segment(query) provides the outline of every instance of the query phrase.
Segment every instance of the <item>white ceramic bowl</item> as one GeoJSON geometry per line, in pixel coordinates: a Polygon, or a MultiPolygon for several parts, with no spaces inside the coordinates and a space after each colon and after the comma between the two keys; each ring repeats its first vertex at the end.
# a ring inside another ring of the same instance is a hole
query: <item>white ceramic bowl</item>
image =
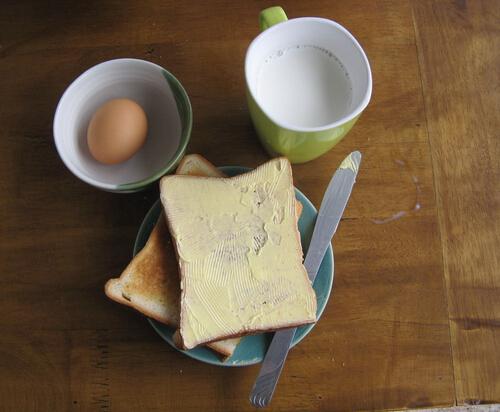
{"type": "Polygon", "coordinates": [[[192,111],[188,96],[179,81],[165,69],[151,62],[135,59],[116,59],[99,64],[82,73],[66,90],[60,100],[55,113],[53,128],[56,147],[61,158],[70,171],[83,181],[104,190],[116,192],[133,192],[143,189],[163,175],[173,170],[184,154],[191,133],[192,123],[192,111]],[[125,162],[115,165],[105,165],[98,162],[92,157],[88,149],[86,137],[88,124],[94,112],[107,101],[116,98],[128,98],[137,102],[145,110],[148,120],[148,133],[145,145],[131,158],[125,162]]]}

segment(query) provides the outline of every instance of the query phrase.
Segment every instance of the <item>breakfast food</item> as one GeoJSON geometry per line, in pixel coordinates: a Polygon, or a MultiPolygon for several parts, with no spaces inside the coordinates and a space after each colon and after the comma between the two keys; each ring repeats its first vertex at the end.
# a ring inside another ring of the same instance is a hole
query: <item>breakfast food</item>
{"type": "Polygon", "coordinates": [[[178,325],[179,315],[178,309],[180,293],[178,276],[175,269],[177,262],[173,251],[164,216],[162,214],[158,220],[145,246],[132,260],[122,273],[120,277],[111,279],[105,284],[105,293],[112,299],[118,302],[134,308],[151,318],[163,323],[173,326],[178,325]]]}
{"type": "Polygon", "coordinates": [[[177,175],[163,177],[160,183],[161,198],[170,231],[174,241],[180,270],[181,298],[179,340],[183,348],[189,349],[201,344],[263,331],[292,327],[314,322],[316,318],[316,297],[302,262],[302,252],[297,224],[297,214],[290,162],[283,157],[270,161],[250,172],[231,178],[198,177],[177,175]]]}
{"type": "MultiPolygon", "coordinates": [[[[110,279],[105,286],[105,293],[111,299],[117,302],[133,308],[151,318],[173,327],[179,327],[180,287],[177,261],[163,213],[158,220],[145,246],[131,261],[119,278],[110,279]]],[[[203,176],[224,176],[217,168],[201,156],[195,154],[185,156],[178,167],[176,173],[203,176]]],[[[210,348],[226,357],[231,356],[235,349],[240,339],[236,338],[208,344],[210,348]]]]}
{"type": "Polygon", "coordinates": [[[129,99],[114,99],[107,102],[98,109],[92,117],[87,130],[87,140],[89,151],[94,158],[101,163],[106,164],[114,164],[124,162],[133,156],[144,144],[146,140],[148,124],[146,115],[143,109],[135,102],[129,99]]]}
{"type": "MultiPolygon", "coordinates": [[[[145,246],[132,260],[119,277],[111,279],[105,284],[105,293],[110,299],[130,307],[157,321],[176,328],[179,326],[180,295],[181,294],[177,260],[163,213],[155,225],[145,246]]],[[[196,154],[184,156],[177,169],[176,174],[198,176],[225,177],[216,167],[201,156],[196,154]]],[[[241,338],[234,338],[209,343],[207,346],[227,358],[231,356],[241,338]]],[[[299,217],[302,210],[302,205],[299,201],[295,201],[296,212],[299,217]]]]}

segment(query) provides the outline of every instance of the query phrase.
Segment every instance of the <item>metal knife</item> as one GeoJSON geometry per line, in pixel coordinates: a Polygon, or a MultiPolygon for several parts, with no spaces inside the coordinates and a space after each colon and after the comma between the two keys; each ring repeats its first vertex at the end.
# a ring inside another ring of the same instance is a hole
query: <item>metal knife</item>
{"type": "MultiPolygon", "coordinates": [[[[313,283],[326,251],[337,228],[351,193],[357,174],[361,160],[361,155],[360,151],[354,151],[345,158],[333,176],[328,186],[322,201],[304,264],[311,282],[313,283]]],[[[293,338],[297,327],[279,331],[275,333],[264,359],[258,376],[250,395],[250,402],[256,407],[262,408],[267,406],[271,400],[288,353],[293,338]]]]}

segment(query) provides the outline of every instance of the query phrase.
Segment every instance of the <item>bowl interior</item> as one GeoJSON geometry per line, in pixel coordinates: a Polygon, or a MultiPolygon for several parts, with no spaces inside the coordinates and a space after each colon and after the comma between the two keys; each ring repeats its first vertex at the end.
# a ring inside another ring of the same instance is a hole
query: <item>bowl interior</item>
{"type": "Polygon", "coordinates": [[[78,176],[89,183],[110,188],[138,183],[157,175],[157,177],[173,168],[179,155],[178,150],[183,144],[182,140],[189,138],[185,134],[186,120],[181,118],[187,114],[178,107],[177,101],[183,97],[187,100],[187,96],[178,96],[185,91],[168,72],[153,63],[132,59],[120,59],[106,62],[89,69],[73,82],[62,97],[57,110],[54,125],[54,133],[58,150],[67,166],[78,176]],[[115,165],[104,165],[96,161],[89,152],[86,137],[88,124],[94,112],[107,101],[116,98],[128,98],[137,102],[145,110],[148,120],[148,133],[145,145],[128,161],[115,165]]]}

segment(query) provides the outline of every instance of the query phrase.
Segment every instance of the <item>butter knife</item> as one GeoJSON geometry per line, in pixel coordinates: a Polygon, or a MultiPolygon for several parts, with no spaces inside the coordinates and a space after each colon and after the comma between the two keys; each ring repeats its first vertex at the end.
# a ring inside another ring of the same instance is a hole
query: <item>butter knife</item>
{"type": "MultiPolygon", "coordinates": [[[[322,201],[304,264],[311,282],[313,283],[329,244],[337,228],[350,196],[357,174],[361,160],[361,155],[360,151],[354,151],[345,158],[333,176],[328,186],[322,201]]],[[[271,400],[286,359],[290,346],[297,328],[288,328],[275,333],[264,359],[258,376],[250,395],[250,401],[255,407],[262,408],[267,406],[271,400]]]]}

